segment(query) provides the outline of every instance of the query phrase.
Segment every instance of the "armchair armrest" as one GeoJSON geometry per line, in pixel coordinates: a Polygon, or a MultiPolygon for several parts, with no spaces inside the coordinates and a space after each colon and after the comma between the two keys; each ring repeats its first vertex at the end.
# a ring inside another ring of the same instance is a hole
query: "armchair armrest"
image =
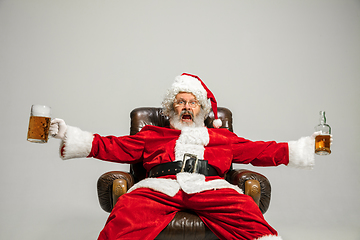
{"type": "Polygon", "coordinates": [[[132,175],[126,172],[118,171],[113,171],[102,174],[98,180],[97,185],[98,196],[100,205],[103,210],[110,213],[112,209],[118,198],[134,185],[134,179],[132,175]]]}
{"type": "Polygon", "coordinates": [[[243,190],[245,195],[250,195],[258,205],[260,209],[263,214],[267,211],[270,203],[271,195],[271,186],[269,180],[264,176],[258,173],[251,171],[243,169],[237,169],[228,171],[226,176],[226,180],[235,185],[239,186],[243,190]]]}

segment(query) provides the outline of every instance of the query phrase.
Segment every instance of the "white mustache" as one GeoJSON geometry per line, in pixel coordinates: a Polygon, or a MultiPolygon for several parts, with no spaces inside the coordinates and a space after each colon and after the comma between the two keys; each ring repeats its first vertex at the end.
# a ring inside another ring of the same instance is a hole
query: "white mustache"
{"type": "Polygon", "coordinates": [[[191,115],[192,119],[194,119],[194,114],[191,112],[187,110],[182,110],[184,111],[181,111],[180,115],[181,119],[183,115],[186,114],[191,115]]]}

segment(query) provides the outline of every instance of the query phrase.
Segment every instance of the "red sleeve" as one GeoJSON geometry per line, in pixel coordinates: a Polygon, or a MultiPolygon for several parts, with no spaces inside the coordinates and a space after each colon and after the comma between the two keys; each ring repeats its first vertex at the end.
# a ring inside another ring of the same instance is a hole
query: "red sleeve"
{"type": "Polygon", "coordinates": [[[103,160],[107,161],[123,163],[132,163],[142,161],[145,142],[144,139],[144,134],[139,133],[135,135],[119,137],[111,136],[103,137],[97,134],[94,134],[94,137],[91,151],[88,157],[92,157],[103,160]]]}
{"type": "Polygon", "coordinates": [[[233,154],[233,163],[242,163],[247,164],[249,163],[255,166],[277,166],[283,164],[288,165],[289,161],[288,143],[278,143],[274,141],[251,141],[240,137],[236,137],[238,138],[233,142],[232,146],[233,154]]]}

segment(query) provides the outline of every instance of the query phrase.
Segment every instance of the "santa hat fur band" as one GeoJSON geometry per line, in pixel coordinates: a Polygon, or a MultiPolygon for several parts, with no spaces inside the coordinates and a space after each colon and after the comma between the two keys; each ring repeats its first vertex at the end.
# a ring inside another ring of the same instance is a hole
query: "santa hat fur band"
{"type": "Polygon", "coordinates": [[[214,115],[215,119],[213,122],[213,127],[218,128],[222,126],[222,120],[218,119],[217,108],[217,103],[215,98],[213,94],[207,87],[199,77],[188,73],[184,73],[181,75],[176,77],[174,82],[171,87],[168,91],[162,103],[163,107],[163,113],[168,116],[169,116],[173,108],[172,108],[176,95],[181,92],[185,92],[192,93],[196,98],[199,102],[204,111],[208,114],[212,108],[214,115]],[[208,103],[210,98],[211,105],[208,103]]]}

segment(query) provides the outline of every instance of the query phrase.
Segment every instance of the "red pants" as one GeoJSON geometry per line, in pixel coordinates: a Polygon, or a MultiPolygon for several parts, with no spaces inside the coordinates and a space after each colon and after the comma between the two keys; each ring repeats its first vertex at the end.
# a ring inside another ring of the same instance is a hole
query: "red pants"
{"type": "Polygon", "coordinates": [[[130,240],[139,239],[143,240],[150,239],[154,239],[168,224],[173,218],[177,212],[183,209],[190,209],[197,213],[204,223],[221,239],[255,239],[265,235],[277,235],[277,233],[265,220],[260,210],[251,197],[238,193],[234,190],[230,189],[222,189],[214,190],[193,194],[187,194],[180,190],[174,197],[170,197],[162,193],[145,188],[140,188],[121,196],[110,215],[107,222],[98,239],[99,240],[132,239],[130,240]]]}

